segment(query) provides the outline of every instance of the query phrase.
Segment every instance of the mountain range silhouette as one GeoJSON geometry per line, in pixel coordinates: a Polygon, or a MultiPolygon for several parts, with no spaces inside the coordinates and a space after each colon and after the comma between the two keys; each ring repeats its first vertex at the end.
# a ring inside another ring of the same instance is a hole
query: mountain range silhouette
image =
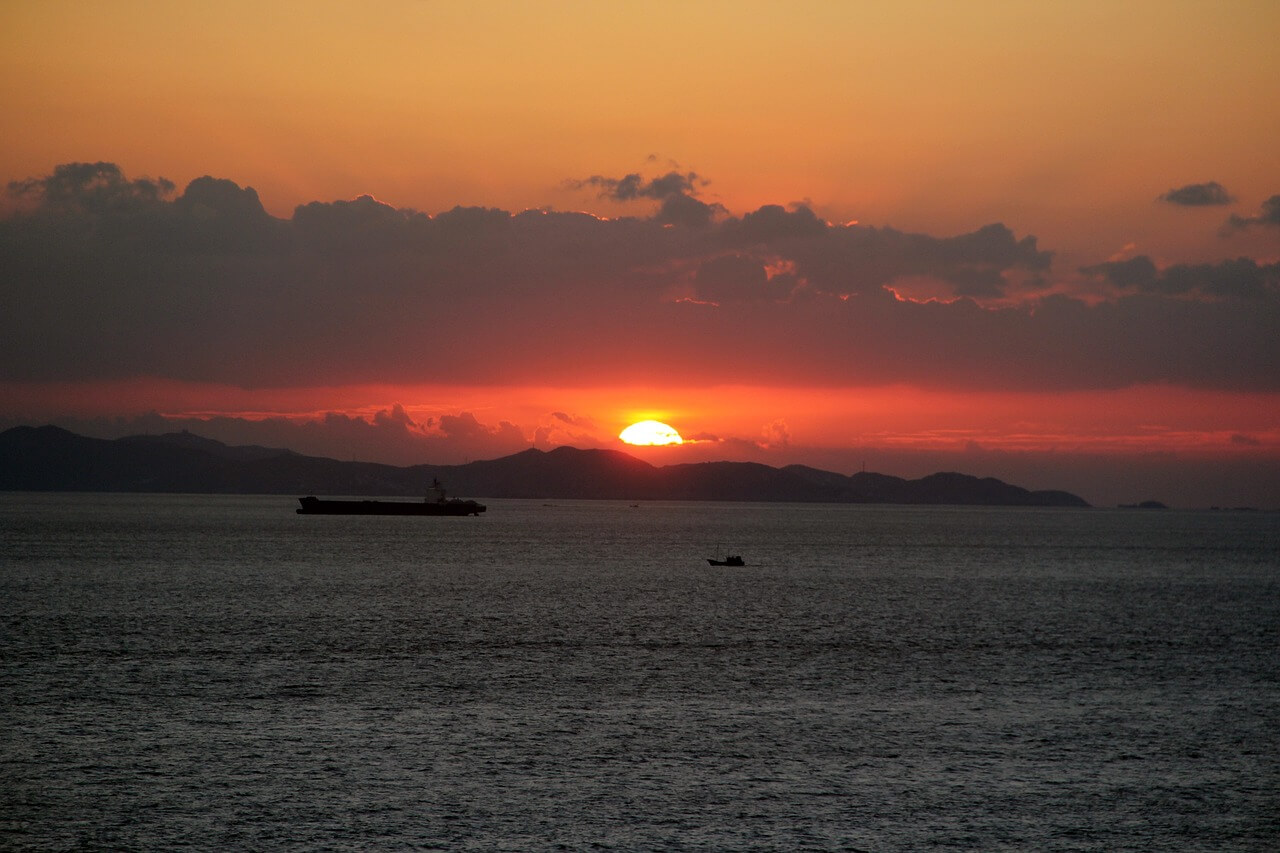
{"type": "Polygon", "coordinates": [[[81,436],[54,426],[22,426],[0,433],[0,490],[382,496],[422,496],[434,478],[446,484],[451,494],[490,498],[811,502],[1086,507],[1090,505],[1074,494],[1058,490],[1032,491],[996,480],[945,471],[914,480],[868,472],[845,475],[800,465],[777,468],[753,462],[709,462],[655,466],[620,451],[561,447],[548,451],[530,449],[501,458],[458,465],[419,465],[404,467],[300,455],[290,450],[252,446],[231,446],[187,432],[106,440],[81,436]]]}

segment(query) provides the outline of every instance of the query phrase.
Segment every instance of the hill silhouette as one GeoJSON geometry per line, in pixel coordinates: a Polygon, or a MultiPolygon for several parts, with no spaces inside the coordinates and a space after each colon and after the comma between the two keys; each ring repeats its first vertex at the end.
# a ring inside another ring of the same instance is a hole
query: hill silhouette
{"type": "Polygon", "coordinates": [[[53,426],[17,427],[0,434],[0,491],[64,491],[421,496],[434,478],[446,484],[452,494],[493,498],[760,501],[1087,507],[1085,500],[1064,491],[1032,491],[997,480],[947,472],[911,480],[865,471],[849,476],[799,465],[778,468],[751,462],[711,462],[655,466],[620,451],[561,447],[548,451],[530,449],[502,458],[459,465],[421,465],[404,467],[306,456],[282,448],[234,447],[187,432],[106,440],[84,437],[53,426]]]}

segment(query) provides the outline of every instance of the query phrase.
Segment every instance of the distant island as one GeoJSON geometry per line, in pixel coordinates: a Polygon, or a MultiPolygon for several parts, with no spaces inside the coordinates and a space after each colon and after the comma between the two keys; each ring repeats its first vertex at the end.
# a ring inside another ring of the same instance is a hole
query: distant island
{"type": "Polygon", "coordinates": [[[1089,507],[1082,498],[1064,491],[1032,491],[994,479],[940,472],[914,481],[865,471],[849,476],[799,465],[778,468],[751,462],[713,462],[655,466],[620,451],[563,447],[547,451],[530,449],[502,458],[459,465],[419,465],[406,467],[305,456],[285,449],[231,446],[187,432],[106,440],[84,437],[53,426],[21,427],[0,433],[0,490],[375,496],[421,496],[434,478],[447,485],[451,494],[490,498],[800,502],[1065,507],[1089,507]]]}

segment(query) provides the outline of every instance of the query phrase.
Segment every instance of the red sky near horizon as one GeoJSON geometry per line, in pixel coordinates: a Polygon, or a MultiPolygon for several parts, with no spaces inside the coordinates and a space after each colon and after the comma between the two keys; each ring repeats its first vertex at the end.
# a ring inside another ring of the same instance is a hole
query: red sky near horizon
{"type": "Polygon", "coordinates": [[[4,316],[0,321],[0,426],[50,421],[102,436],[171,425],[229,440],[394,462],[452,462],[559,444],[614,448],[625,425],[652,416],[694,439],[682,447],[631,451],[658,463],[724,458],[918,475],[939,464],[1039,488],[1073,487],[1096,503],[1167,496],[1128,491],[1162,487],[1187,503],[1280,503],[1280,117],[1280,7],[1265,3],[987,4],[607,4],[309,4],[307,12],[244,2],[92,5],[52,2],[0,10],[1,105],[16,131],[0,139],[4,316]]]}

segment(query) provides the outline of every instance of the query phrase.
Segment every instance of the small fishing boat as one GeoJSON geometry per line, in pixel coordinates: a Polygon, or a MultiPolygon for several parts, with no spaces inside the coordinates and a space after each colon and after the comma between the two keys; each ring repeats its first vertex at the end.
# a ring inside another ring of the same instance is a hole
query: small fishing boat
{"type": "Polygon", "coordinates": [[[708,558],[708,563],[712,566],[722,566],[737,567],[746,566],[742,556],[738,555],[730,555],[726,553],[722,558],[708,558]]]}

